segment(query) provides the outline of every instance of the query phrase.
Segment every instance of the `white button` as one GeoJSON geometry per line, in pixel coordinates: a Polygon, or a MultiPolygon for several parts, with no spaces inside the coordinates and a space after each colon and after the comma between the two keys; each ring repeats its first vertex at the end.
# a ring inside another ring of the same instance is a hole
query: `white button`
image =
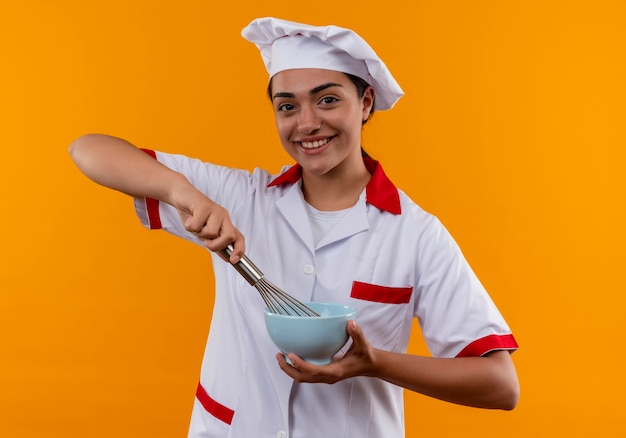
{"type": "Polygon", "coordinates": [[[281,430],[281,431],[278,432],[276,436],[278,437],[276,438],[287,438],[287,434],[286,432],[281,430]]]}
{"type": "Polygon", "coordinates": [[[303,269],[305,274],[309,275],[314,273],[315,271],[315,269],[313,265],[309,264],[305,264],[303,269]]]}

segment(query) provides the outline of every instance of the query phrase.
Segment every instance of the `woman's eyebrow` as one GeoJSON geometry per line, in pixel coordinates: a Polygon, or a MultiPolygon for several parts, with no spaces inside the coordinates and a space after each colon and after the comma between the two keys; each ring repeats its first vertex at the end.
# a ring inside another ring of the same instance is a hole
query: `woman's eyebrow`
{"type": "Polygon", "coordinates": [[[327,83],[318,86],[310,90],[309,94],[312,95],[319,93],[319,92],[331,87],[342,87],[342,85],[337,83],[327,83]]]}
{"type": "Polygon", "coordinates": [[[295,98],[295,96],[293,93],[283,92],[277,92],[277,93],[273,95],[273,99],[280,98],[295,98]]]}
{"type": "MultiPolygon", "coordinates": [[[[328,88],[333,87],[343,87],[343,85],[336,83],[326,83],[315,87],[309,91],[309,95],[314,95],[328,88]]],[[[280,98],[295,98],[295,94],[288,92],[278,92],[273,95],[273,99],[280,98]]]]}

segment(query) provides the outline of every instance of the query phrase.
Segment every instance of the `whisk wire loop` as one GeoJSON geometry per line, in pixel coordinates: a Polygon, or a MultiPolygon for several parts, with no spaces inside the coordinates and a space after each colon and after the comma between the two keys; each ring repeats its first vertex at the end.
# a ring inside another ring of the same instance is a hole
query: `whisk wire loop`
{"type": "MultiPolygon", "coordinates": [[[[232,265],[249,283],[257,289],[269,310],[273,313],[282,315],[293,316],[297,316],[320,317],[319,313],[276,286],[266,279],[261,271],[244,255],[239,262],[232,265]]],[[[219,253],[228,261],[234,248],[231,243],[219,253]]]]}

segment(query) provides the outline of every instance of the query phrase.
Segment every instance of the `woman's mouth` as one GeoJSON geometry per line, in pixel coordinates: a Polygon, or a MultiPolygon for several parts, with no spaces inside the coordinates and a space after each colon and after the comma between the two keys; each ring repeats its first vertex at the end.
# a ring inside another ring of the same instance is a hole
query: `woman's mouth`
{"type": "Polygon", "coordinates": [[[315,149],[325,145],[333,139],[335,137],[329,137],[324,139],[313,141],[304,141],[300,142],[300,145],[305,149],[315,149]]]}

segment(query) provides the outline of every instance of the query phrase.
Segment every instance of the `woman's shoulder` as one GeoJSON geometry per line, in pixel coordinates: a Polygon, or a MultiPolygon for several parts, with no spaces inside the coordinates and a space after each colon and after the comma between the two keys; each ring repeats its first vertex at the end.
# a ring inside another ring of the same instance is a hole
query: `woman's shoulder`
{"type": "Polygon", "coordinates": [[[402,210],[402,214],[407,216],[408,218],[412,218],[422,220],[432,220],[436,221],[438,220],[434,214],[428,211],[401,189],[397,189],[402,210]]]}

